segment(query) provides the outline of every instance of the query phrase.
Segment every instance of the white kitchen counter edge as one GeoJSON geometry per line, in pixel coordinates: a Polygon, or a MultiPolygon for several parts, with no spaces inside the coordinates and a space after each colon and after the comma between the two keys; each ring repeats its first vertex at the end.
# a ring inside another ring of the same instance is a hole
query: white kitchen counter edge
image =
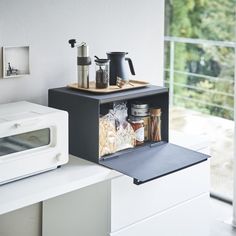
{"type": "Polygon", "coordinates": [[[46,200],[72,191],[77,190],[90,185],[117,177],[121,175],[120,173],[98,165],[70,155],[70,160],[68,164],[57,169],[44,173],[24,179],[0,186],[0,215],[46,200]]]}

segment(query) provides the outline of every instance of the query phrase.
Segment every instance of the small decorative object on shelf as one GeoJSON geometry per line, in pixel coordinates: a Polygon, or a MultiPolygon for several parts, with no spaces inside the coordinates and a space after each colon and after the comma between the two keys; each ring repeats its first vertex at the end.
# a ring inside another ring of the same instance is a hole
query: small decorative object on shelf
{"type": "Polygon", "coordinates": [[[21,47],[3,47],[3,78],[9,78],[20,77],[25,76],[30,74],[29,52],[29,46],[23,46],[21,47]]]}
{"type": "Polygon", "coordinates": [[[7,76],[18,75],[18,69],[12,68],[10,64],[10,62],[8,62],[7,76]]]}

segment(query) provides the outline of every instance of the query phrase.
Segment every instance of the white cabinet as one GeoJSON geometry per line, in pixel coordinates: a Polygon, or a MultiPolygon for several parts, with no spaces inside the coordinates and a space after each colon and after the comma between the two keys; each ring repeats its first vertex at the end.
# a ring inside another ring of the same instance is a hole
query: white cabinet
{"type": "MultiPolygon", "coordinates": [[[[209,236],[209,214],[210,210],[209,203],[209,161],[205,161],[192,166],[143,184],[139,185],[135,185],[132,178],[122,175],[110,180],[84,188],[44,202],[43,205],[43,236],[61,235],[76,236],[160,236],[209,236]]],[[[196,150],[202,152],[207,152],[207,144],[196,150]]],[[[191,145],[186,146],[191,148],[191,145]]]]}
{"type": "Polygon", "coordinates": [[[126,176],[122,176],[111,181],[111,232],[115,231],[121,228],[139,221],[164,210],[200,195],[209,191],[209,165],[208,161],[204,161],[204,162],[163,177],[146,183],[141,185],[137,185],[133,184],[133,179],[126,176]]]}
{"type": "Polygon", "coordinates": [[[49,200],[43,202],[43,219],[42,226],[43,224],[42,233],[43,236],[108,236],[110,231],[109,218],[110,213],[109,212],[109,198],[110,186],[109,181],[105,181],[81,189],[76,191],[65,194],[49,200]]]}
{"type": "Polygon", "coordinates": [[[160,213],[152,216],[135,224],[129,226],[119,231],[110,234],[110,236],[159,236],[209,236],[209,198],[208,194],[204,194],[184,203],[176,206],[160,213]]]}

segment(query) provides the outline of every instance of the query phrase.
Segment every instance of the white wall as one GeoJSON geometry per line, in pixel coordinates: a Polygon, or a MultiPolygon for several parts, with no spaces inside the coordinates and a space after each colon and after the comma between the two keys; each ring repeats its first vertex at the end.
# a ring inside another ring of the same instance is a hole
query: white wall
{"type": "MultiPolygon", "coordinates": [[[[64,86],[72,82],[76,81],[76,51],[69,48],[68,39],[75,38],[85,41],[90,45],[91,56],[97,55],[101,57],[105,56],[106,51],[112,51],[117,50],[124,51],[128,51],[130,56],[133,60],[137,76],[137,78],[150,81],[152,83],[162,85],[163,63],[164,0],[150,0],[146,1],[138,0],[101,0],[97,1],[91,0],[23,0],[19,1],[15,0],[0,0],[0,46],[17,46],[30,45],[31,49],[31,76],[17,79],[0,79],[0,103],[19,100],[28,100],[37,102],[43,104],[47,104],[47,89],[55,87],[64,86]]],[[[91,77],[93,77],[93,70],[91,70],[91,77]]]]}
{"type": "MultiPolygon", "coordinates": [[[[29,77],[13,79],[0,79],[0,103],[4,103],[12,101],[27,100],[43,104],[47,104],[47,92],[48,88],[63,86],[76,81],[76,51],[71,49],[68,44],[68,39],[75,38],[85,41],[90,45],[91,56],[96,55],[103,57],[106,51],[128,51],[130,56],[133,60],[137,76],[140,79],[149,81],[154,84],[162,85],[163,77],[163,47],[164,25],[164,0],[65,0],[0,0],[0,47],[5,46],[19,46],[30,45],[30,53],[31,74],[29,77]]],[[[41,215],[40,204],[39,204],[0,216],[0,223],[1,235],[8,236],[13,236],[17,230],[19,236],[37,236],[41,235],[40,228],[41,221],[40,220],[41,215]],[[27,228],[23,225],[27,223],[27,228]]],[[[2,63],[0,59],[0,73],[1,71],[2,63]]]]}

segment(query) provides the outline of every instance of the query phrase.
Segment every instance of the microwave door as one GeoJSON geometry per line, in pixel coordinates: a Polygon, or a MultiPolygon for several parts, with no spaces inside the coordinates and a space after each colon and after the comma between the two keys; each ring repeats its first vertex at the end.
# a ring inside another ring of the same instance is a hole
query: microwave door
{"type": "Polygon", "coordinates": [[[43,129],[24,133],[7,137],[1,138],[0,139],[0,156],[2,156],[15,153],[32,149],[41,147],[46,146],[50,144],[50,130],[50,128],[43,129]]]}
{"type": "Polygon", "coordinates": [[[0,149],[0,156],[3,156],[9,154],[14,153],[19,151],[18,147],[15,147],[17,146],[11,143],[6,139],[2,139],[4,140],[1,140],[0,149]]]}
{"type": "Polygon", "coordinates": [[[33,148],[33,144],[32,146],[28,141],[28,143],[12,137],[8,137],[10,138],[4,138],[2,142],[1,141],[0,150],[0,156],[14,153],[26,150],[31,149],[33,148]]]}

